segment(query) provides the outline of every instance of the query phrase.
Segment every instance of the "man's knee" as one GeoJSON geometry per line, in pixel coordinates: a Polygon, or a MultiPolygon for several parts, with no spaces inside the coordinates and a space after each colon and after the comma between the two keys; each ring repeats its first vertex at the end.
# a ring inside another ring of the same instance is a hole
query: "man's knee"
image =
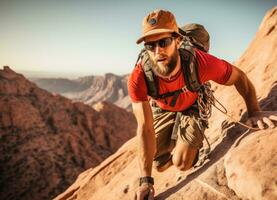
{"type": "Polygon", "coordinates": [[[172,161],[175,167],[177,167],[179,170],[184,171],[189,170],[192,166],[192,162],[186,157],[177,156],[173,156],[172,159],[172,161]]]}

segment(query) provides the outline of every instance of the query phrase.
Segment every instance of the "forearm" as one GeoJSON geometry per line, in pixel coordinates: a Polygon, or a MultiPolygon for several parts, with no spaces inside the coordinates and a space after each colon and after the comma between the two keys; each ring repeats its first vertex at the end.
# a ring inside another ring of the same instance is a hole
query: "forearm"
{"type": "Polygon", "coordinates": [[[140,172],[141,176],[151,176],[153,159],[154,159],[154,155],[156,150],[156,143],[154,131],[153,126],[151,126],[147,128],[146,125],[144,126],[138,126],[137,133],[137,153],[139,164],[140,172]]]}
{"type": "Polygon", "coordinates": [[[237,90],[243,98],[245,102],[247,108],[248,114],[248,116],[251,116],[254,112],[259,111],[260,111],[260,108],[257,100],[255,88],[251,82],[243,72],[241,72],[242,74],[238,80],[236,81],[235,86],[237,90]]]}

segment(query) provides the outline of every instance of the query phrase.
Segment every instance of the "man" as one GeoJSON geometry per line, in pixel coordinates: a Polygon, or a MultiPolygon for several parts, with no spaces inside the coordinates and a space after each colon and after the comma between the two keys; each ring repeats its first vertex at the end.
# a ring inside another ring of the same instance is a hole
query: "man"
{"type": "MultiPolygon", "coordinates": [[[[139,186],[136,192],[136,199],[143,199],[148,196],[148,199],[153,199],[154,195],[154,181],[151,175],[153,165],[158,171],[162,172],[172,165],[176,166],[179,170],[187,170],[191,168],[195,162],[199,149],[202,145],[204,131],[207,126],[206,122],[199,117],[197,108],[195,109],[195,103],[198,97],[198,93],[186,90],[178,95],[176,101],[172,104],[173,96],[152,100],[150,105],[145,77],[145,73],[142,67],[143,63],[140,59],[130,76],[128,83],[128,88],[132,103],[133,110],[137,120],[138,125],[137,130],[137,143],[138,145],[137,154],[139,162],[140,173],[139,186]],[[171,134],[174,127],[176,112],[182,112],[178,129],[178,136],[176,140],[171,140],[171,134]]],[[[182,37],[179,32],[174,15],[168,11],[162,10],[156,10],[147,15],[143,21],[143,35],[138,39],[137,44],[144,42],[144,46],[152,63],[152,70],[158,79],[159,85],[159,93],[161,94],[176,90],[183,88],[185,84],[182,67],[183,63],[178,49],[180,46],[182,37]]],[[[269,116],[269,112],[261,112],[258,103],[253,85],[242,71],[236,67],[225,61],[217,58],[200,50],[194,49],[198,66],[198,73],[201,84],[211,80],[224,85],[234,85],[246,103],[249,119],[261,129],[268,127],[273,128],[275,124],[269,119],[276,120],[276,116],[269,116]]]]}

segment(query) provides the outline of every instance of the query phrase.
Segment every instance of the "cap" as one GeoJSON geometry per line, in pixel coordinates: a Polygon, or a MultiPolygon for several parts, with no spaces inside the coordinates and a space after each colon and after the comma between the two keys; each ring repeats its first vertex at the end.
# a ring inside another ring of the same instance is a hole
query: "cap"
{"type": "Polygon", "coordinates": [[[155,10],[147,15],[143,20],[142,25],[142,36],[138,39],[136,43],[138,44],[142,42],[147,36],[154,35],[162,33],[172,33],[174,32],[180,35],[181,36],[179,33],[178,27],[176,22],[175,17],[171,12],[164,10],[155,10]]]}

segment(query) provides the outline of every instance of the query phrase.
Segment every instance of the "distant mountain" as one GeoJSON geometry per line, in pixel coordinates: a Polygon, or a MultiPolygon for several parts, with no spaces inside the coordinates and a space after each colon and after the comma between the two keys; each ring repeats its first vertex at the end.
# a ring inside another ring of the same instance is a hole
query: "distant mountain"
{"type": "Polygon", "coordinates": [[[102,76],[89,76],[83,77],[76,79],[52,78],[36,78],[30,79],[33,81],[40,87],[49,91],[53,93],[58,93],[62,95],[75,101],[79,101],[88,104],[92,104],[96,103],[100,101],[106,101],[117,105],[125,109],[130,110],[131,108],[131,103],[130,99],[128,95],[127,83],[128,75],[124,75],[120,76],[109,73],[102,76]]]}
{"type": "Polygon", "coordinates": [[[30,78],[30,80],[34,81],[38,86],[50,92],[55,93],[63,94],[64,93],[76,92],[80,92],[85,90],[89,88],[91,84],[91,82],[82,82],[77,79],[78,80],[74,80],[65,78],[30,78]]]}
{"type": "Polygon", "coordinates": [[[94,107],[80,103],[72,103],[72,100],[66,98],[58,94],[52,94],[38,87],[23,76],[13,71],[8,67],[4,67],[0,72],[0,188],[0,199],[7,200],[19,199],[22,200],[51,199],[58,194],[64,191],[68,186],[74,182],[78,175],[85,170],[96,166],[104,159],[116,151],[122,144],[135,135],[136,122],[133,114],[110,103],[104,102],[100,102],[94,105],[94,107]]]}
{"type": "Polygon", "coordinates": [[[87,73],[83,72],[78,73],[70,72],[65,72],[51,71],[47,71],[25,70],[16,70],[17,72],[23,74],[24,76],[25,77],[29,79],[36,78],[67,78],[72,79],[80,77],[87,75],[87,73]]]}

